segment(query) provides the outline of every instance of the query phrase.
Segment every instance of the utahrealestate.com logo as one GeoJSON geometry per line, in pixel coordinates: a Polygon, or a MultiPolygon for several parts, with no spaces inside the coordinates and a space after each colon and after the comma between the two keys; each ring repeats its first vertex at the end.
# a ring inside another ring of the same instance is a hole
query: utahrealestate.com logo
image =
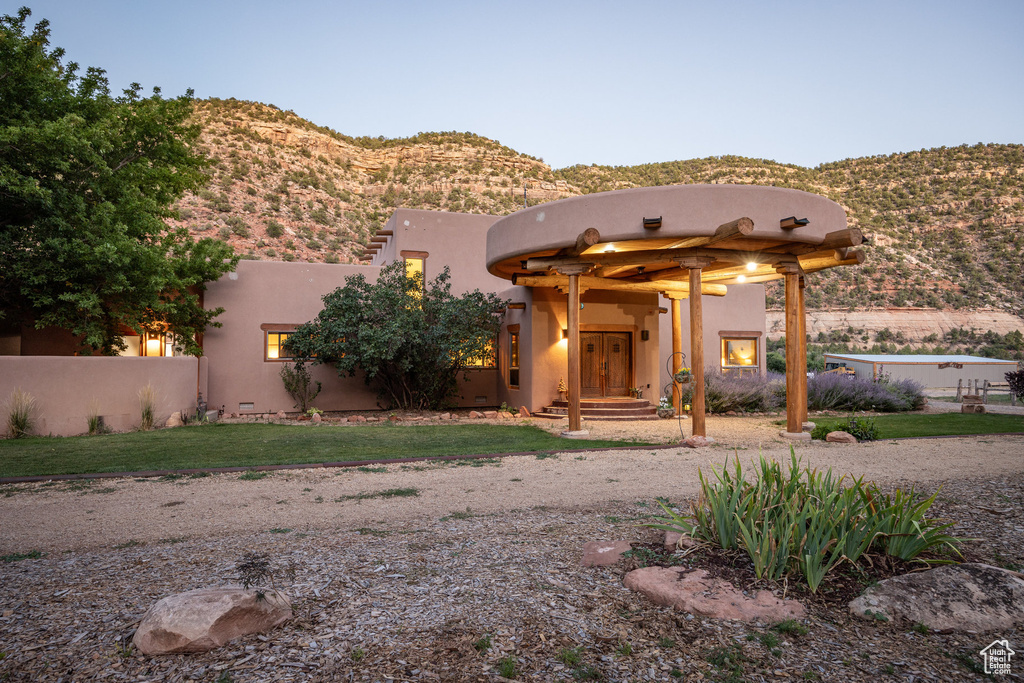
{"type": "Polygon", "coordinates": [[[980,652],[984,660],[984,673],[992,675],[1006,675],[1010,674],[1011,668],[1010,659],[1015,653],[1010,647],[1007,639],[1000,639],[994,641],[980,652]]]}

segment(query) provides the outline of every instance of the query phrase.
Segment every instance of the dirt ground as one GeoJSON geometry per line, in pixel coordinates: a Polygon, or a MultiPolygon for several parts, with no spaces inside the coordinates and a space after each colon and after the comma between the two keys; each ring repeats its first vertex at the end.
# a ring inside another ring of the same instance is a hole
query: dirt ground
{"type": "MultiPolygon", "coordinates": [[[[577,452],[375,467],[278,471],[259,478],[236,474],[20,484],[0,487],[0,681],[266,681],[749,680],[981,680],[979,650],[998,636],[1020,645],[1020,629],[1000,634],[919,634],[911,624],[868,623],[850,617],[839,598],[809,600],[805,635],[782,634],[767,624],[747,624],[696,617],[653,605],[621,585],[628,563],[605,568],[580,567],[581,547],[588,540],[624,539],[639,544],[658,543],[658,532],[638,526],[656,512],[655,496],[681,504],[697,494],[698,472],[736,457],[790,459],[790,444],[779,437],[778,417],[709,418],[713,447],[577,452]],[[296,618],[266,636],[249,636],[206,654],[145,658],[125,643],[152,602],[171,593],[233,582],[236,560],[255,549],[298,569],[285,587],[294,602],[296,618]]],[[[796,443],[793,450],[804,464],[928,492],[943,487],[934,512],[957,522],[952,532],[970,540],[964,550],[974,560],[1020,568],[1024,565],[1024,435],[891,441],[852,445],[796,443]]],[[[644,436],[651,441],[678,440],[680,424],[675,421],[584,424],[595,438],[644,436]]],[[[555,432],[565,425],[537,422],[555,432]]]]}

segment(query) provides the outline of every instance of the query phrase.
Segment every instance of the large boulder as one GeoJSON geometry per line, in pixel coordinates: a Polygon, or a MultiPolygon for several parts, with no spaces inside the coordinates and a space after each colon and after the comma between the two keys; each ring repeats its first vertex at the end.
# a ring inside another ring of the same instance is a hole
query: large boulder
{"type": "Polygon", "coordinates": [[[858,443],[857,439],[851,434],[845,431],[838,430],[830,432],[826,435],[826,442],[835,443],[858,443]]]}
{"type": "Polygon", "coordinates": [[[999,631],[1008,630],[1024,624],[1024,575],[983,564],[966,563],[958,565],[945,565],[926,571],[897,576],[880,582],[849,603],[848,607],[851,614],[860,618],[888,620],[901,619],[913,624],[920,623],[934,630],[969,631],[999,631]]]}
{"type": "Polygon", "coordinates": [[[625,575],[624,584],[627,588],[640,592],[654,602],[699,616],[733,620],[774,622],[802,618],[807,612],[799,602],[777,598],[769,591],[761,590],[748,597],[726,580],[710,578],[706,571],[663,567],[648,567],[635,570],[625,575]]]}
{"type": "Polygon", "coordinates": [[[144,616],[133,638],[134,645],[143,653],[149,655],[207,651],[222,646],[230,640],[244,635],[268,631],[290,618],[292,614],[290,603],[285,595],[275,590],[260,591],[235,587],[220,587],[195,590],[161,599],[150,608],[144,616]]]}

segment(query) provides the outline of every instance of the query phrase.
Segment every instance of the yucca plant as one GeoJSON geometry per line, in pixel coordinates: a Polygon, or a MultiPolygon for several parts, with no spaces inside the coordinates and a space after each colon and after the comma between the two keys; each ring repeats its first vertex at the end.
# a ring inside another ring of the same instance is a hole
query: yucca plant
{"type": "Polygon", "coordinates": [[[34,413],[36,405],[36,401],[34,397],[17,386],[12,392],[8,401],[8,418],[7,422],[8,434],[13,438],[20,438],[26,436],[32,430],[34,423],[34,413]]]}

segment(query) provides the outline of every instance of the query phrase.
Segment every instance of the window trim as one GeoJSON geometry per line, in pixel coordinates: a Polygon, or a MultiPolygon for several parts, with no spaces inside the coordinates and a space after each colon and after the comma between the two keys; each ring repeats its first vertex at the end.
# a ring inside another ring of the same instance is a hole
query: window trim
{"type": "MultiPolygon", "coordinates": [[[[260,328],[263,333],[263,350],[264,362],[274,363],[287,362],[295,362],[294,356],[280,356],[273,358],[269,357],[269,337],[273,334],[293,334],[298,326],[294,324],[270,323],[260,324],[260,328]]],[[[278,345],[279,350],[282,344],[279,338],[278,345]]]]}
{"type": "Polygon", "coordinates": [[[724,331],[719,331],[720,341],[720,367],[723,372],[739,372],[750,371],[759,374],[761,366],[760,361],[760,342],[761,332],[753,331],[724,331]],[[733,365],[727,363],[727,342],[749,341],[754,343],[753,364],[749,365],[733,365]]]}

